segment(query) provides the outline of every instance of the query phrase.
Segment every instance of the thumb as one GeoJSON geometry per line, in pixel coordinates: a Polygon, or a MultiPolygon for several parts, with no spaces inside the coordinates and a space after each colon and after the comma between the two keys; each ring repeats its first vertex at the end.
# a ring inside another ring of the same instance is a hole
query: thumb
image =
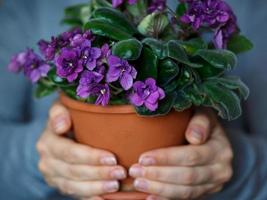
{"type": "Polygon", "coordinates": [[[187,141],[191,144],[197,145],[205,143],[209,137],[210,136],[213,124],[212,114],[208,111],[204,112],[204,110],[200,110],[202,111],[197,111],[190,121],[185,134],[186,136],[187,141]]]}
{"type": "Polygon", "coordinates": [[[51,108],[49,112],[49,121],[52,132],[53,132],[59,135],[64,134],[70,130],[71,126],[71,120],[70,115],[68,111],[63,105],[59,103],[55,103],[51,108]]]}

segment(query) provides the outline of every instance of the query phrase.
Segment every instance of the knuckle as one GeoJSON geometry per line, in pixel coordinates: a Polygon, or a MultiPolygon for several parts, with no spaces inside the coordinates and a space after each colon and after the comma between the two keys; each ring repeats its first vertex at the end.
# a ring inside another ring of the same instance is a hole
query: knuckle
{"type": "Polygon", "coordinates": [[[62,180],[59,186],[59,188],[64,194],[69,195],[70,195],[70,196],[75,194],[75,192],[72,186],[68,181],[64,180],[62,180]]]}
{"type": "Polygon", "coordinates": [[[185,184],[192,184],[196,182],[197,178],[197,173],[193,170],[191,170],[187,172],[184,174],[184,180],[185,184]]]}
{"type": "Polygon", "coordinates": [[[198,152],[196,151],[190,150],[192,151],[188,151],[185,155],[185,158],[189,166],[190,165],[194,165],[198,162],[199,158],[200,157],[198,152]]]}
{"type": "Polygon", "coordinates": [[[143,176],[147,178],[155,179],[156,180],[160,180],[161,178],[161,174],[159,170],[152,168],[147,167],[149,168],[144,168],[143,172],[143,176]]]}
{"type": "Polygon", "coordinates": [[[73,166],[68,166],[66,170],[66,172],[68,175],[68,176],[72,178],[79,177],[79,176],[76,170],[73,166]]]}
{"type": "Polygon", "coordinates": [[[224,171],[219,179],[219,183],[225,183],[229,181],[232,177],[233,175],[233,171],[231,167],[226,167],[224,170],[224,171]]]}
{"type": "Polygon", "coordinates": [[[183,190],[180,195],[181,197],[181,199],[188,199],[186,200],[191,199],[192,199],[194,193],[192,188],[191,187],[187,188],[183,189],[183,190]]]}
{"type": "Polygon", "coordinates": [[[227,167],[229,168],[226,170],[225,179],[225,181],[229,181],[232,177],[233,175],[233,169],[231,167],[227,167]]]}
{"type": "Polygon", "coordinates": [[[73,163],[74,161],[75,163],[76,157],[75,149],[71,147],[69,148],[67,148],[63,150],[63,158],[69,162],[73,163]]]}
{"type": "Polygon", "coordinates": [[[43,174],[47,174],[47,166],[45,162],[46,161],[41,160],[38,164],[38,167],[39,171],[43,173],[43,174]]]}
{"type": "Polygon", "coordinates": [[[46,151],[46,148],[44,143],[42,142],[44,141],[39,140],[36,144],[36,148],[39,153],[42,154],[46,151]]]}
{"type": "Polygon", "coordinates": [[[229,149],[225,150],[224,155],[225,155],[225,159],[228,161],[232,161],[233,159],[233,155],[234,157],[233,152],[231,149],[232,148],[227,148],[229,149]]]}

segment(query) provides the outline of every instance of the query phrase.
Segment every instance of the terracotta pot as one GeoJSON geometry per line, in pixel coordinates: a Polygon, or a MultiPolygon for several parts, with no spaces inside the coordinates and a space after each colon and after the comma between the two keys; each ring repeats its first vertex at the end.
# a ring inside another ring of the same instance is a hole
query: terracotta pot
{"type": "MultiPolygon", "coordinates": [[[[171,111],[168,115],[159,117],[143,117],[136,114],[134,109],[131,105],[109,106],[103,107],[84,103],[73,100],[61,93],[60,100],[69,110],[72,118],[75,137],[80,143],[107,150],[114,153],[117,156],[119,164],[123,166],[127,169],[132,165],[138,162],[139,156],[143,153],[150,150],[184,144],[185,140],[184,134],[192,113],[192,109],[182,112],[171,111]]],[[[117,200],[121,199],[126,200],[142,200],[146,198],[147,194],[135,192],[132,185],[132,179],[129,178],[122,182],[121,192],[112,194],[105,195],[104,198],[111,200],[117,200]]]]}

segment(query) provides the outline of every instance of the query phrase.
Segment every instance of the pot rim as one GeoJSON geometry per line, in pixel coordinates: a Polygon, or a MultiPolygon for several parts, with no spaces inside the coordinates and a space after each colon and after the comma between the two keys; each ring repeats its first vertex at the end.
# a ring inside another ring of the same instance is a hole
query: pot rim
{"type": "Polygon", "coordinates": [[[87,112],[99,113],[114,114],[128,114],[137,113],[132,105],[111,105],[103,106],[97,105],[81,102],[77,100],[72,99],[62,92],[60,92],[60,96],[59,97],[61,102],[66,106],[72,109],[87,112]]]}

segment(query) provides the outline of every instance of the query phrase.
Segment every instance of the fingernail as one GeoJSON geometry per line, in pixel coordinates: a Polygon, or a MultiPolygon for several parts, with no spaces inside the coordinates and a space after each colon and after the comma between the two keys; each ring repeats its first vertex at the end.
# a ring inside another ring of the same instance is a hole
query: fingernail
{"type": "Polygon", "coordinates": [[[142,157],[139,159],[139,163],[142,165],[146,166],[155,165],[156,164],[156,160],[154,158],[150,157],[142,157]]]}
{"type": "Polygon", "coordinates": [[[57,117],[55,120],[54,127],[56,132],[59,133],[63,131],[65,131],[67,123],[67,122],[66,118],[61,116],[62,117],[57,117]]]}
{"type": "Polygon", "coordinates": [[[194,140],[196,140],[196,142],[201,142],[203,138],[203,134],[202,131],[201,131],[197,129],[192,129],[191,131],[191,135],[194,140]]]}
{"type": "Polygon", "coordinates": [[[137,179],[134,181],[134,185],[137,190],[146,191],[147,191],[148,187],[148,182],[145,180],[141,179],[137,179]]]}
{"type": "Polygon", "coordinates": [[[111,177],[115,179],[120,179],[118,180],[125,179],[126,178],[126,174],[124,170],[120,169],[116,169],[111,172],[111,177]]]}
{"type": "Polygon", "coordinates": [[[106,156],[108,157],[104,157],[100,159],[100,163],[103,165],[114,166],[112,165],[117,165],[117,162],[115,157],[111,156],[106,156]]]}
{"type": "Polygon", "coordinates": [[[143,171],[142,167],[138,166],[134,166],[130,168],[129,172],[130,176],[135,177],[143,177],[143,171]]]}
{"type": "Polygon", "coordinates": [[[119,188],[119,183],[116,181],[108,181],[104,183],[103,188],[104,186],[104,191],[109,192],[116,192],[119,188]]]}

